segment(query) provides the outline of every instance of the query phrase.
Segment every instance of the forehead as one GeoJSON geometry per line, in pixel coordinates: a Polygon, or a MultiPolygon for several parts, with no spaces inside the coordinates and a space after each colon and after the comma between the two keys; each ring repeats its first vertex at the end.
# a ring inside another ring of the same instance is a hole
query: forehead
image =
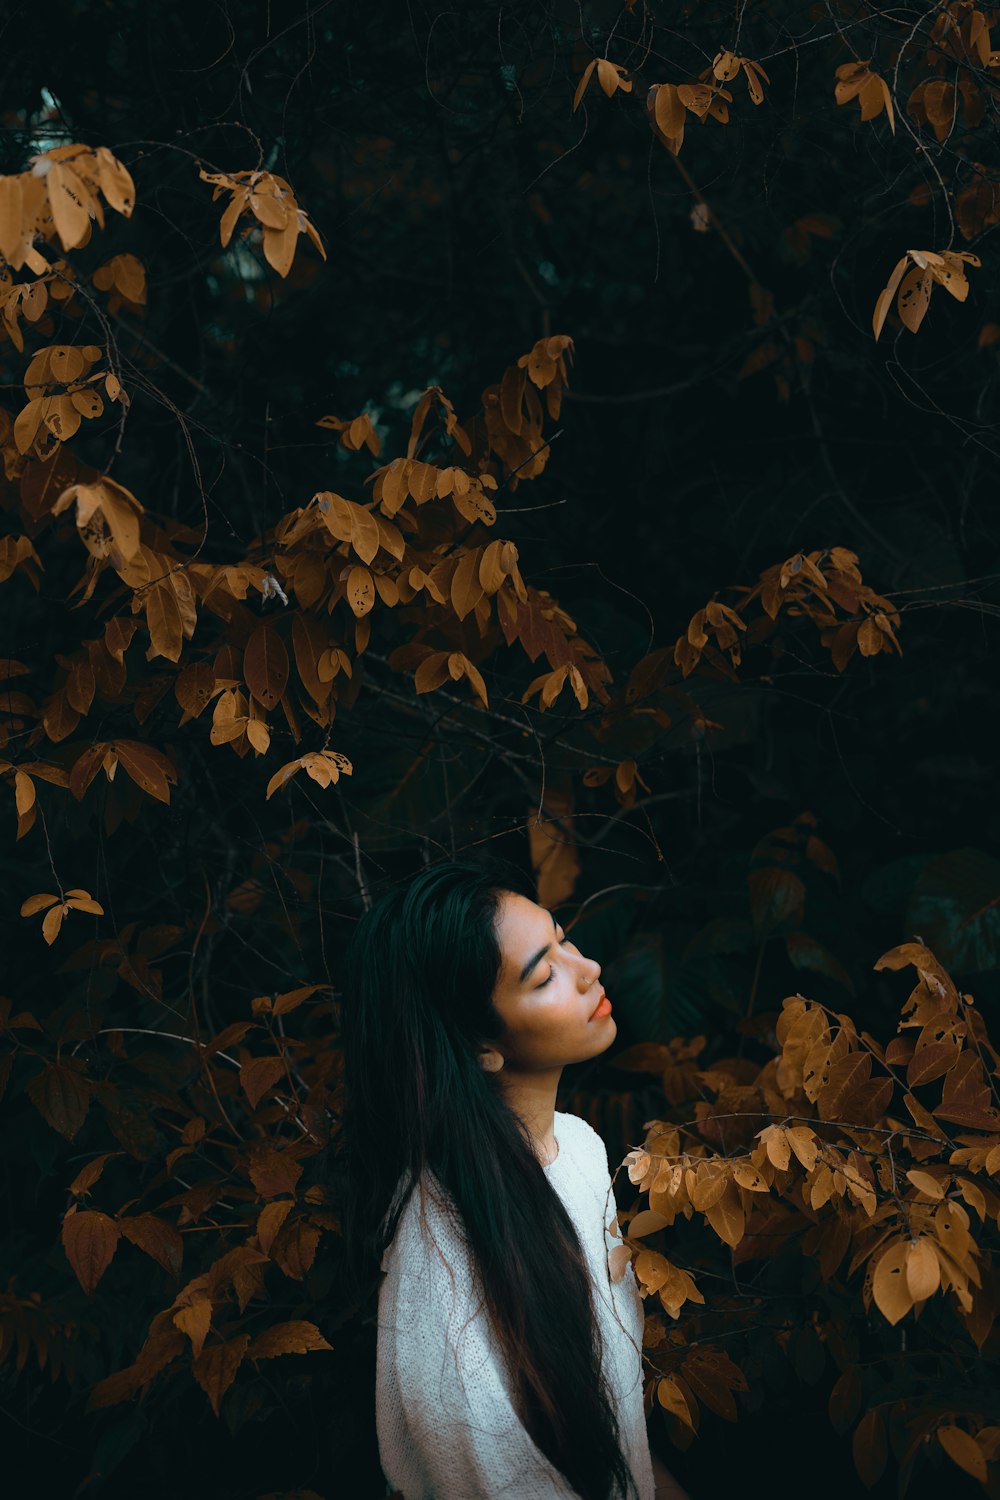
{"type": "Polygon", "coordinates": [[[500,903],[497,926],[498,939],[503,959],[501,982],[517,985],[522,967],[539,948],[552,941],[553,919],[545,907],[515,892],[504,892],[500,903]]]}

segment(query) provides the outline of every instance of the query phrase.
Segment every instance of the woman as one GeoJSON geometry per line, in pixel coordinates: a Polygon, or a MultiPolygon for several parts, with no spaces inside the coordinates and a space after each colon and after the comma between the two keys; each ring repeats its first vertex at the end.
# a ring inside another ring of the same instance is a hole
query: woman
{"type": "Polygon", "coordinates": [[[452,861],[433,866],[380,899],[358,923],[346,956],[342,1030],[346,1071],[343,1242],[356,1298],[378,1290],[376,1388],[379,1455],[388,1490],[411,1500],[550,1500],[559,1495],[591,1500],[644,1500],[684,1494],[658,1464],[663,1488],[654,1480],[642,1402],[642,1306],[632,1268],[613,1286],[606,1263],[615,1204],[603,1141],[582,1118],[554,1110],[562,1068],[603,1053],[616,1038],[616,1024],[601,989],[599,964],[583,956],[548,911],[517,888],[522,878],[494,865],[452,861]]]}

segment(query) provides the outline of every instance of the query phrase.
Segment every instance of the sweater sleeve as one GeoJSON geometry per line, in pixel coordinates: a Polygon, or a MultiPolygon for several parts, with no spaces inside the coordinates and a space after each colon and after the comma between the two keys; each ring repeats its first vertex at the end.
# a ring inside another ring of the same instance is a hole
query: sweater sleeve
{"type": "Polygon", "coordinates": [[[416,1211],[404,1215],[390,1261],[379,1316],[380,1447],[386,1479],[410,1500],[550,1500],[576,1494],[536,1445],[515,1412],[503,1367],[489,1328],[486,1310],[473,1295],[467,1249],[430,1198],[424,1225],[416,1211]],[[383,1395],[392,1392],[397,1409],[382,1409],[383,1395]]]}

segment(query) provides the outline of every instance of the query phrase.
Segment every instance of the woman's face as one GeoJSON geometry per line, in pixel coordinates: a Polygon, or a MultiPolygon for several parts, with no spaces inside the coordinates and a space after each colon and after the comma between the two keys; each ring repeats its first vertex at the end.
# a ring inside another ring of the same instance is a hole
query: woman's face
{"type": "Polygon", "coordinates": [[[557,1068],[598,1055],[613,1043],[618,1029],[611,1013],[591,1017],[603,994],[600,964],[582,955],[547,909],[515,892],[504,892],[498,916],[498,934],[503,961],[493,1001],[506,1022],[505,1037],[495,1039],[507,1069],[528,1072],[557,1068]]]}

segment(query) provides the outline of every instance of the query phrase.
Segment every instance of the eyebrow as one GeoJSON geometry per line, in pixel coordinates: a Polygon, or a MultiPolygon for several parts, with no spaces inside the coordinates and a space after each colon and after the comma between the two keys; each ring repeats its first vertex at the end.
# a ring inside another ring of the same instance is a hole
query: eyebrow
{"type": "MultiPolygon", "coordinates": [[[[547,944],[535,953],[527,962],[521,972],[518,982],[523,984],[535,966],[545,954],[549,951],[551,944],[547,944]]],[[[548,912],[553,923],[553,935],[557,928],[556,920],[551,912],[548,912]]]]}

